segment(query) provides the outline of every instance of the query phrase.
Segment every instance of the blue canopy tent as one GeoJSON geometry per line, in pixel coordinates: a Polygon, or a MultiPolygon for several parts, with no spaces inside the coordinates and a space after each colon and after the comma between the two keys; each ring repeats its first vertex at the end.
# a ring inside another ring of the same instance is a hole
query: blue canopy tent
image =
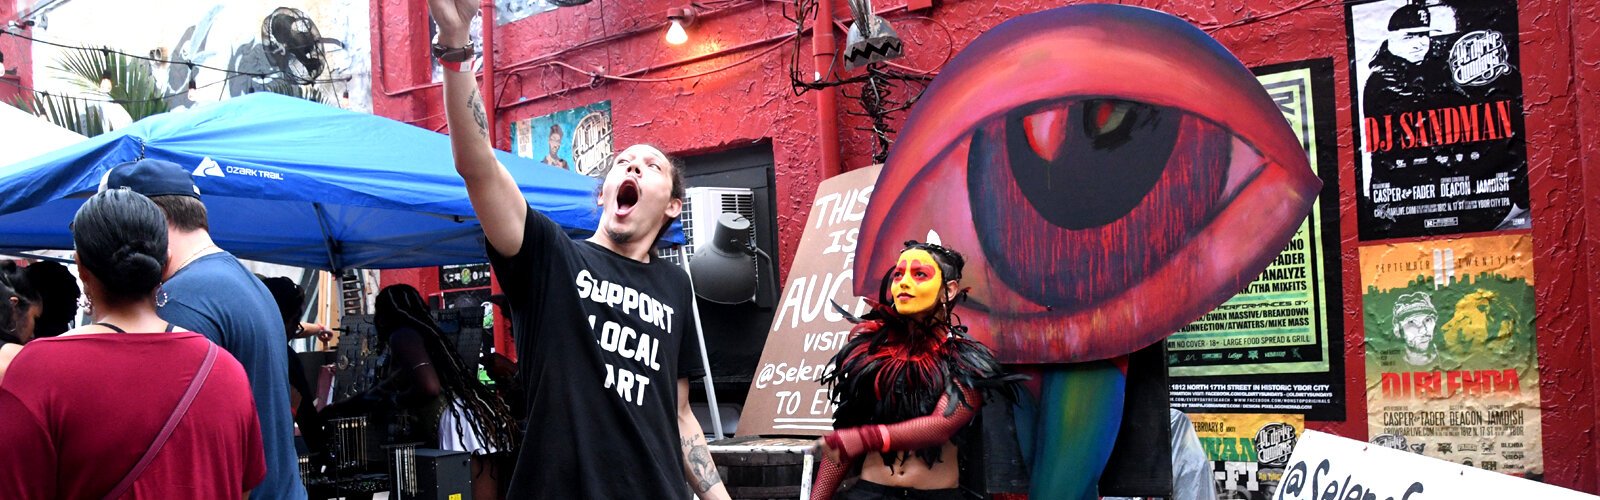
{"type": "MultiPolygon", "coordinates": [[[[374,115],[347,111],[308,101],[269,93],[259,93],[150,117],[117,131],[0,169],[0,250],[72,249],[68,224],[83,200],[97,189],[101,177],[111,166],[143,157],[172,161],[191,170],[209,212],[212,236],[220,246],[245,259],[319,269],[400,268],[485,261],[480,229],[460,178],[454,171],[448,136],[374,115]]],[[[510,170],[530,204],[578,238],[590,235],[598,222],[593,179],[496,150],[499,161],[510,170]]],[[[683,243],[682,231],[674,224],[666,242],[683,243]]]]}

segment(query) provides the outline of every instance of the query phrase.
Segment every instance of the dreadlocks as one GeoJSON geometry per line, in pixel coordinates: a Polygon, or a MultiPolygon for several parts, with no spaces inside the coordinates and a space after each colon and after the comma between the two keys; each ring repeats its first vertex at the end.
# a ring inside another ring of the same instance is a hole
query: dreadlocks
{"type": "Polygon", "coordinates": [[[503,451],[512,449],[519,441],[519,428],[508,407],[497,394],[481,384],[474,372],[467,369],[456,355],[442,332],[427,311],[428,307],[417,290],[409,285],[393,285],[383,289],[377,297],[374,324],[382,342],[386,344],[391,333],[400,328],[411,327],[420,333],[430,360],[433,364],[440,383],[441,396],[448,402],[444,410],[454,414],[458,434],[465,434],[460,422],[466,421],[489,449],[503,451]],[[468,415],[463,415],[460,409],[464,406],[468,415]]]}

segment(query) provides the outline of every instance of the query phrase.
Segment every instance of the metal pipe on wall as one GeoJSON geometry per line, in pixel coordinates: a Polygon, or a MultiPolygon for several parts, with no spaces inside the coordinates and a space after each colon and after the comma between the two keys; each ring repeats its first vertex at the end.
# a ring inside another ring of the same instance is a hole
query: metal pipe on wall
{"type": "Polygon", "coordinates": [[[488,139],[492,148],[497,147],[496,141],[497,133],[496,120],[497,106],[493,105],[497,100],[494,90],[495,69],[494,58],[494,47],[495,5],[494,0],[480,0],[480,13],[482,40],[482,70],[481,93],[483,101],[490,104],[485,105],[485,115],[488,131],[488,139]]]}
{"type": "MultiPolygon", "coordinates": [[[[823,179],[830,178],[843,172],[838,126],[838,107],[836,89],[828,87],[817,90],[818,100],[818,121],[822,162],[821,171],[823,179]]],[[[818,0],[817,14],[813,27],[814,80],[819,81],[825,77],[836,60],[835,47],[835,28],[833,20],[833,0],[818,0]]]]}

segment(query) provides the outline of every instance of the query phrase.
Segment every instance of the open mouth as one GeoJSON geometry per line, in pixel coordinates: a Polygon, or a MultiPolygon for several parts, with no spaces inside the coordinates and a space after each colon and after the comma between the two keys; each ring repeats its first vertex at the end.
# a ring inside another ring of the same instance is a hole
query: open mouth
{"type": "Polygon", "coordinates": [[[630,212],[638,202],[639,198],[639,189],[636,181],[630,179],[623,181],[617,190],[616,197],[617,208],[616,213],[620,215],[624,215],[630,212]]]}

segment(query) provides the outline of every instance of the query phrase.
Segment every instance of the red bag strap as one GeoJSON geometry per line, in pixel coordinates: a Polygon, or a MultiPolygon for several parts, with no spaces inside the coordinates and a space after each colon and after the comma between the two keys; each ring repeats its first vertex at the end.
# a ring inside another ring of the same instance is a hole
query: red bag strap
{"type": "Polygon", "coordinates": [[[155,456],[162,448],[179,422],[186,413],[211,372],[219,349],[216,344],[208,342],[209,346],[203,362],[194,376],[184,394],[175,407],[161,430],[138,462],[105,498],[114,499],[121,497],[148,466],[155,456]]]}

